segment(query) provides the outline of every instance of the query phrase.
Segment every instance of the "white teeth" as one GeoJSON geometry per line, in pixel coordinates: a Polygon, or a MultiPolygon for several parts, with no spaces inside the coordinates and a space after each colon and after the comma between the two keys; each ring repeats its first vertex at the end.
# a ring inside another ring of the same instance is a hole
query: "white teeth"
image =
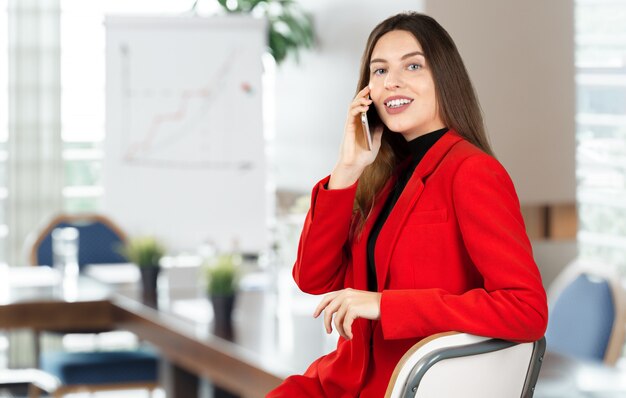
{"type": "Polygon", "coordinates": [[[402,106],[406,104],[408,104],[413,101],[412,100],[406,99],[393,99],[395,100],[388,101],[386,105],[391,108],[396,108],[402,106]]]}

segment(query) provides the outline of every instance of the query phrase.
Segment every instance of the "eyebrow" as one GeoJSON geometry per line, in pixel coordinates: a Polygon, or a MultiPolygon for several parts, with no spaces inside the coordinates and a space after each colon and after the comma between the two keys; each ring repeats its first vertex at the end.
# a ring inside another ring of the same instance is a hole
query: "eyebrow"
{"type": "MultiPolygon", "coordinates": [[[[424,56],[424,54],[423,53],[419,51],[415,51],[415,52],[408,53],[402,56],[400,60],[404,60],[413,56],[417,55],[424,56]]],[[[388,61],[385,60],[380,58],[375,58],[377,59],[372,59],[370,62],[370,64],[380,62],[384,63],[388,61]]]]}

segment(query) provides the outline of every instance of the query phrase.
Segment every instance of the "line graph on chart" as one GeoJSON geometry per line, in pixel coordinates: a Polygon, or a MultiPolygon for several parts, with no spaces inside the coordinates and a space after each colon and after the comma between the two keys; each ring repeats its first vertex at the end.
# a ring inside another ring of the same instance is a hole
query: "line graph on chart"
{"type": "Polygon", "coordinates": [[[245,110],[245,103],[254,100],[255,88],[252,84],[233,71],[241,55],[241,51],[233,49],[207,72],[208,80],[202,84],[193,83],[181,88],[180,76],[172,77],[162,75],[155,78],[142,78],[135,75],[142,72],[134,60],[132,48],[126,43],[121,43],[119,47],[121,98],[119,103],[122,138],[119,153],[126,166],[146,166],[156,168],[230,170],[246,171],[255,167],[254,162],[239,149],[239,143],[249,132],[239,118],[232,118],[233,112],[228,107],[239,106],[245,110]],[[178,83],[167,85],[173,81],[178,83]]]}

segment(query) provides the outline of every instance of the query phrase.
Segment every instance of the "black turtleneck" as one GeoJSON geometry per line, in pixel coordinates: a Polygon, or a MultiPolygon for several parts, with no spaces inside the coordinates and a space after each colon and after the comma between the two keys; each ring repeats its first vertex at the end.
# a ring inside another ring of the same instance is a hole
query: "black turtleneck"
{"type": "Polygon", "coordinates": [[[448,130],[448,128],[444,128],[430,133],[425,134],[407,142],[408,147],[411,160],[407,167],[400,171],[397,180],[372,228],[371,232],[368,238],[367,247],[368,277],[368,291],[377,291],[376,268],[374,253],[377,239],[384,224],[417,166],[427,152],[448,130]]]}

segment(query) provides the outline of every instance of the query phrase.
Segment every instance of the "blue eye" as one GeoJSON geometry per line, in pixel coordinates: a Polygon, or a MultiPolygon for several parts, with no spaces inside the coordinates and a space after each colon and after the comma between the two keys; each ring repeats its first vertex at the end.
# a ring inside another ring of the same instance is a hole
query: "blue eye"
{"type": "Polygon", "coordinates": [[[413,63],[415,64],[410,64],[408,67],[409,70],[418,70],[422,68],[422,65],[418,64],[413,63]]]}
{"type": "Polygon", "coordinates": [[[375,69],[372,73],[375,75],[382,75],[385,71],[385,69],[379,68],[377,69],[375,69]]]}

